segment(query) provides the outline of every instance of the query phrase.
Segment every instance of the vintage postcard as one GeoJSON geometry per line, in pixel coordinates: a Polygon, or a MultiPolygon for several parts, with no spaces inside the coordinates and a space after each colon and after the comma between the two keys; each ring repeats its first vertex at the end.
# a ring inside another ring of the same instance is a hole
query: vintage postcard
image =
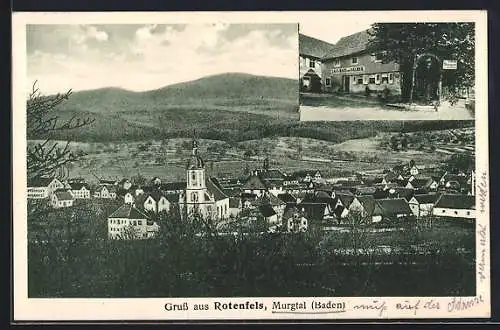
{"type": "Polygon", "coordinates": [[[486,12],[478,11],[403,12],[21,13],[13,13],[13,118],[14,146],[13,227],[14,321],[119,321],[330,320],[466,318],[490,317],[489,186],[486,31],[486,12]]]}

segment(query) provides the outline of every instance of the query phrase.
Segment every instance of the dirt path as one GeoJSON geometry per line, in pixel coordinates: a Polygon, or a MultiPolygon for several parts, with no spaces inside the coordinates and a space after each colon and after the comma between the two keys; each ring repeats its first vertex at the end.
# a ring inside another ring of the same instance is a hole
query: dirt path
{"type": "Polygon", "coordinates": [[[342,121],[365,120],[473,120],[474,118],[464,104],[460,103],[452,107],[447,104],[443,104],[438,111],[430,110],[403,110],[395,109],[393,110],[369,107],[363,108],[340,107],[336,108],[321,106],[317,107],[307,106],[300,106],[300,121],[342,121]]]}

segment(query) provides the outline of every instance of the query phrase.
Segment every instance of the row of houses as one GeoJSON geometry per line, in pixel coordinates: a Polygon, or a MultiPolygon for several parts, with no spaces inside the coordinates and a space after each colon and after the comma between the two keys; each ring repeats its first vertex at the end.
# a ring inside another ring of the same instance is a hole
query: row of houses
{"type": "Polygon", "coordinates": [[[307,170],[288,173],[269,167],[269,160],[265,160],[262,167],[241,178],[216,178],[207,175],[203,159],[198,153],[198,143],[194,140],[192,154],[186,165],[186,181],[165,183],[158,177],[142,185],[135,185],[130,179],[114,180],[100,180],[97,187],[92,191],[83,179],[73,179],[62,182],[55,178],[28,181],[28,198],[40,199],[49,197],[54,207],[70,207],[76,199],[105,198],[120,199],[123,204],[108,217],[108,232],[110,239],[128,236],[150,238],[160,228],[152,220],[152,213],[169,212],[174,206],[183,219],[196,215],[211,219],[216,223],[229,223],[236,218],[251,221],[262,219],[271,227],[281,227],[288,231],[307,230],[310,224],[337,224],[345,222],[353,214],[359,215],[366,223],[392,222],[403,218],[433,216],[473,219],[475,206],[474,190],[469,188],[474,186],[474,173],[444,173],[429,175],[426,168],[420,168],[413,162],[399,165],[373,176],[362,175],[326,180],[318,170],[307,170]]]}

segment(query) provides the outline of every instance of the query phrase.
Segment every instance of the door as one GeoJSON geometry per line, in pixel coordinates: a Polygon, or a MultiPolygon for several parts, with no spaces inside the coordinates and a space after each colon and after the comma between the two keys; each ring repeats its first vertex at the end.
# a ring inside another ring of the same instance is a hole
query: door
{"type": "Polygon", "coordinates": [[[350,92],[350,76],[343,76],[344,86],[343,90],[345,91],[343,92],[350,92]]]}

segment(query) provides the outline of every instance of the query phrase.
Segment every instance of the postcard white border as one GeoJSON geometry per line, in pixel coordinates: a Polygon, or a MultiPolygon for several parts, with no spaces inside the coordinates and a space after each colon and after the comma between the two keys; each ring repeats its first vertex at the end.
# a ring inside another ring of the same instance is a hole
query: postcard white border
{"type": "Polygon", "coordinates": [[[352,11],[348,12],[168,12],[64,13],[13,13],[13,63],[13,215],[14,316],[15,321],[99,320],[103,321],[144,320],[227,320],[250,319],[270,320],[313,319],[371,319],[466,318],[486,318],[490,316],[489,192],[487,54],[487,11],[352,11]],[[324,298],[187,298],[79,299],[31,299],[27,297],[27,256],[26,189],[26,124],[25,120],[26,44],[26,24],[101,24],[124,23],[128,24],[213,22],[242,23],[296,23],[334,19],[357,20],[367,19],[380,22],[435,22],[472,21],[476,23],[476,174],[477,188],[483,191],[481,195],[477,194],[477,205],[484,205],[484,209],[478,209],[477,226],[486,233],[485,240],[480,240],[479,229],[477,233],[477,251],[485,254],[484,277],[476,276],[477,297],[461,297],[462,301],[473,301],[481,296],[481,301],[464,310],[449,311],[448,308],[454,297],[364,297],[360,298],[346,297],[324,298]],[[284,302],[306,301],[309,305],[313,300],[345,302],[346,311],[342,313],[328,314],[271,314],[271,303],[278,300],[284,302]],[[213,303],[214,301],[243,303],[247,301],[263,303],[268,306],[267,310],[188,311],[167,312],[164,307],[166,302],[179,303],[213,303]],[[378,310],[354,310],[353,305],[374,302],[385,302],[387,309],[382,313],[378,310]],[[411,304],[421,301],[418,312],[397,310],[395,305],[406,301],[411,304]],[[425,302],[432,301],[440,304],[440,310],[423,309],[425,302]]]}

